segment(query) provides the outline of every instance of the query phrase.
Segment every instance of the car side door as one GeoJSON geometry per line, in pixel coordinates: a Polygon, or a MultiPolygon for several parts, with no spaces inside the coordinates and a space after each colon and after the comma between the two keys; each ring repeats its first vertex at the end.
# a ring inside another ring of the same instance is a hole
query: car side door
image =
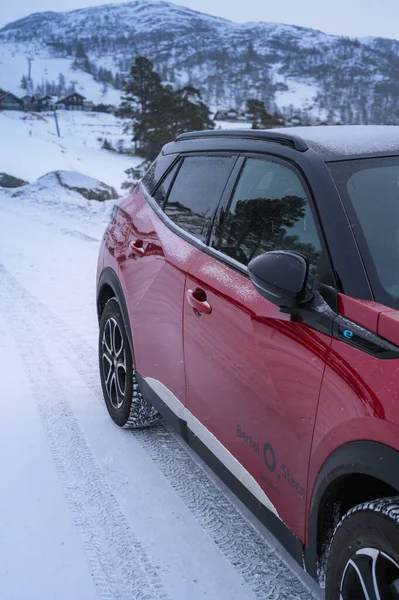
{"type": "Polygon", "coordinates": [[[231,193],[226,190],[214,228],[215,236],[207,253],[202,253],[190,267],[186,283],[186,302],[184,312],[184,355],[187,383],[187,424],[192,437],[207,445],[217,457],[271,513],[283,520],[300,539],[304,540],[308,466],[313,431],[319,394],[327,356],[331,342],[330,336],[300,323],[261,296],[255,289],[248,276],[247,265],[252,258],[270,250],[294,250],[306,256],[309,262],[314,283],[326,277],[325,266],[328,261],[310,193],[300,172],[289,163],[270,157],[241,157],[241,170],[231,193]],[[204,311],[190,303],[192,293],[207,302],[209,309],[204,311]]]}
{"type": "Polygon", "coordinates": [[[230,173],[236,161],[236,157],[225,156],[214,159],[203,155],[197,156],[177,156],[153,190],[149,191],[151,172],[147,175],[132,197],[130,206],[125,207],[130,216],[130,228],[126,254],[120,262],[120,266],[131,326],[137,374],[143,390],[148,386],[173,410],[177,406],[176,399],[184,405],[186,388],[183,353],[183,341],[182,322],[185,280],[189,268],[199,255],[209,234],[213,216],[230,173]]]}

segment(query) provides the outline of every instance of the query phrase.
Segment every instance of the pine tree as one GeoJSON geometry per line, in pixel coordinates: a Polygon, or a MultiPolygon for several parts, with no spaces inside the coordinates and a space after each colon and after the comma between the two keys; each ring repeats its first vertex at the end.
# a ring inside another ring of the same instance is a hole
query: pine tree
{"type": "Polygon", "coordinates": [[[85,52],[84,46],[82,42],[78,42],[76,48],[76,50],[75,55],[76,59],[86,59],[87,57],[86,50],[85,52]]]}
{"type": "Polygon", "coordinates": [[[114,80],[114,87],[117,89],[121,89],[122,87],[122,81],[120,73],[117,72],[115,75],[114,80]]]}
{"type": "Polygon", "coordinates": [[[124,116],[132,119],[133,140],[140,155],[148,159],[154,158],[165,143],[172,141],[179,133],[194,129],[201,130],[214,127],[208,108],[202,101],[200,91],[190,85],[175,91],[171,85],[163,85],[159,74],[154,71],[153,63],[144,57],[137,57],[125,84],[125,95],[119,112],[120,116],[124,116]]]}
{"type": "Polygon", "coordinates": [[[250,41],[248,44],[246,55],[245,57],[246,61],[246,71],[250,70],[253,66],[253,64],[257,57],[257,54],[255,50],[252,42],[250,41]]]}
{"type": "Polygon", "coordinates": [[[148,128],[150,124],[148,122],[150,115],[150,105],[153,104],[152,111],[154,113],[154,103],[159,102],[163,93],[163,89],[160,76],[154,71],[152,62],[145,57],[138,56],[136,59],[125,82],[125,94],[122,98],[122,103],[119,112],[121,116],[127,117],[132,119],[133,138],[136,146],[144,147],[142,152],[146,153],[144,137],[147,132],[147,139],[149,135],[148,128]]]}
{"type": "Polygon", "coordinates": [[[125,82],[125,90],[126,94],[123,98],[122,109],[124,105],[128,114],[130,111],[130,116],[142,118],[147,115],[150,103],[161,94],[163,88],[160,76],[154,71],[152,62],[145,57],[140,56],[135,59],[135,63],[131,68],[130,72],[125,82]]]}
{"type": "Polygon", "coordinates": [[[91,74],[93,73],[93,68],[91,63],[89,59],[87,57],[83,60],[82,67],[83,71],[84,71],[91,74]]]}
{"type": "Polygon", "coordinates": [[[176,116],[174,124],[173,137],[184,131],[193,130],[212,129],[214,126],[213,121],[211,120],[208,107],[202,101],[200,90],[192,86],[185,87],[174,92],[174,109],[176,116]]]}
{"type": "Polygon", "coordinates": [[[106,138],[105,138],[102,145],[102,148],[108,150],[114,150],[114,149],[110,141],[106,138]]]}
{"type": "Polygon", "coordinates": [[[66,79],[64,74],[63,73],[59,73],[58,80],[58,88],[57,92],[60,96],[65,94],[66,88],[66,79]]]}
{"type": "Polygon", "coordinates": [[[257,99],[248,99],[246,102],[246,108],[247,112],[251,115],[252,125],[252,129],[258,129],[275,127],[280,125],[279,118],[277,114],[272,115],[266,110],[265,103],[257,99]]]}
{"type": "Polygon", "coordinates": [[[20,87],[25,90],[28,90],[28,80],[26,76],[24,75],[23,75],[21,80],[20,87]]]}

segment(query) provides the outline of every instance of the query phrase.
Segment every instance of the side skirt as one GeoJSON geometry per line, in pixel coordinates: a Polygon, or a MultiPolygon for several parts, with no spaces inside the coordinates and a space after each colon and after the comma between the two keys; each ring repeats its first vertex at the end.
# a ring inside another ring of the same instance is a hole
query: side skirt
{"type": "Polygon", "coordinates": [[[283,546],[290,555],[303,567],[303,557],[304,545],[283,522],[256,498],[238,478],[234,476],[231,472],[199,438],[192,432],[183,418],[179,418],[154,390],[141,375],[136,372],[138,384],[143,395],[160,413],[164,418],[183,438],[188,444],[204,461],[223,482],[254,515],[274,536],[283,546]]]}

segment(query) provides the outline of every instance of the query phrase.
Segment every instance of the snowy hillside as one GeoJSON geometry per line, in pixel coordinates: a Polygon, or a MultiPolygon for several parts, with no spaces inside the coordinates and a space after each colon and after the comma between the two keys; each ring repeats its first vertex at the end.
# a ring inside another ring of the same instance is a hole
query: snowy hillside
{"type": "Polygon", "coordinates": [[[33,56],[32,74],[35,85],[56,84],[60,73],[64,74],[68,82],[77,80],[77,90],[96,102],[117,103],[123,79],[137,54],[150,57],[164,80],[176,85],[191,83],[200,88],[206,101],[213,108],[242,107],[248,97],[257,97],[266,101],[270,109],[277,108],[288,114],[299,112],[318,118],[331,118],[348,123],[388,123],[396,121],[399,92],[399,42],[377,38],[353,40],[295,26],[270,23],[253,23],[237,24],[166,2],[151,0],[135,0],[125,3],[100,6],[63,13],[38,13],[9,24],[0,30],[0,86],[18,92],[22,75],[27,73],[26,55],[33,56]]]}
{"type": "Polygon", "coordinates": [[[51,171],[60,170],[77,171],[103,181],[121,192],[121,183],[126,180],[125,170],[140,164],[141,159],[102,149],[103,140],[107,139],[115,148],[120,144],[130,145],[130,137],[123,133],[123,123],[112,115],[101,113],[57,111],[60,129],[62,137],[58,139],[53,116],[45,113],[37,114],[7,111],[0,113],[0,171],[19,177],[30,182],[51,171]]]}
{"type": "Polygon", "coordinates": [[[65,78],[66,89],[71,81],[77,81],[76,91],[80,93],[96,104],[108,104],[117,105],[120,101],[120,92],[111,86],[96,82],[90,74],[73,68],[73,63],[72,59],[50,57],[47,52],[33,50],[30,44],[0,44],[0,89],[6,90],[20,96],[27,92],[20,87],[22,76],[27,74],[27,55],[34,57],[32,65],[32,78],[36,85],[40,85],[46,81],[58,83],[61,73],[65,78]]]}

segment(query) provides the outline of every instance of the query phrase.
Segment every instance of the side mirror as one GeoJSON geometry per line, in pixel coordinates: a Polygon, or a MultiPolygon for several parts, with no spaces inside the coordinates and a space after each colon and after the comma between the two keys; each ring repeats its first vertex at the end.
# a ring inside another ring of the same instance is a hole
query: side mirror
{"type": "Polygon", "coordinates": [[[259,293],[268,300],[274,304],[282,308],[294,308],[306,300],[309,269],[309,264],[306,258],[297,253],[289,251],[270,251],[251,260],[248,266],[249,275],[252,282],[259,293]]]}

